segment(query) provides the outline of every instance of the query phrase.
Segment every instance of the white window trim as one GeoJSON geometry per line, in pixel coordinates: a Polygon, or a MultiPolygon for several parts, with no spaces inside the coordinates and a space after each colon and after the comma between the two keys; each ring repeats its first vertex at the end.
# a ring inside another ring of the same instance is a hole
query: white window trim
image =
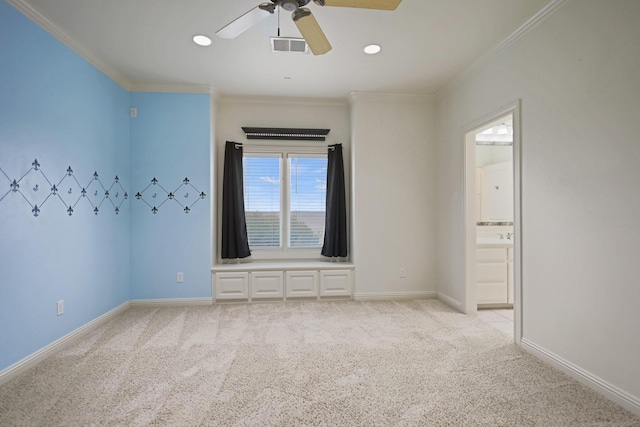
{"type": "Polygon", "coordinates": [[[277,157],[281,159],[280,167],[281,179],[280,193],[281,219],[281,248],[267,248],[251,249],[251,260],[258,261],[271,261],[302,260],[310,261],[327,259],[321,255],[321,247],[313,248],[289,248],[290,224],[290,202],[289,198],[290,184],[289,156],[314,158],[327,157],[327,146],[319,146],[261,145],[245,144],[243,146],[243,155],[249,157],[277,157]]]}

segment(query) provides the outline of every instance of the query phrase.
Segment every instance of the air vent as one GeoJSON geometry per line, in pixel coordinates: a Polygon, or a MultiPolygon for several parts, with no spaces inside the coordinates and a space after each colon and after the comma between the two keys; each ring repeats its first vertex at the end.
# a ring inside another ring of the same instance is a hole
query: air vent
{"type": "Polygon", "coordinates": [[[272,37],[271,40],[272,52],[290,52],[309,53],[309,49],[307,43],[303,38],[292,38],[276,37],[272,37]]]}

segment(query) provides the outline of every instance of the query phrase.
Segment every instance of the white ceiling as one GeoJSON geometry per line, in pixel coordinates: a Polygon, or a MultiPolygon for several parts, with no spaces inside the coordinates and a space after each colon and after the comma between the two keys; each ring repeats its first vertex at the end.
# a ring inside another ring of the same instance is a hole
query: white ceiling
{"type": "MultiPolygon", "coordinates": [[[[217,38],[214,32],[265,0],[9,0],[23,10],[31,9],[31,16],[125,87],[135,90],[150,85],[181,85],[212,86],[223,95],[235,95],[342,98],[355,91],[429,94],[435,92],[504,40],[545,6],[550,0],[403,0],[395,12],[309,5],[334,49],[321,57],[310,54],[271,52],[269,36],[276,36],[278,25],[277,14],[232,40],[217,38]],[[190,40],[194,34],[207,34],[214,40],[210,47],[198,47],[190,40]],[[363,47],[371,43],[381,44],[383,51],[373,57],[363,53],[363,47]]],[[[280,11],[281,36],[301,37],[287,11],[280,11]]]]}

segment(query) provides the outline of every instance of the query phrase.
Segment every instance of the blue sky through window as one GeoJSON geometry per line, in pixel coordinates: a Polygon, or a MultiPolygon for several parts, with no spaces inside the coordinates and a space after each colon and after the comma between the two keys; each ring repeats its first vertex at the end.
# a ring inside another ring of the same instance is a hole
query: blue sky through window
{"type": "Polygon", "coordinates": [[[289,159],[290,171],[290,210],[293,212],[300,212],[311,211],[324,212],[326,203],[326,184],[327,162],[327,158],[292,157],[289,159]]]}

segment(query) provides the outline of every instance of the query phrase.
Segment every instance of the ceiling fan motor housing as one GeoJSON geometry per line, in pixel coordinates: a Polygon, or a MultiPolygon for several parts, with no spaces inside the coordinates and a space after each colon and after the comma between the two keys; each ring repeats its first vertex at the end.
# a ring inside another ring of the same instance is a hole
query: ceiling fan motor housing
{"type": "Polygon", "coordinates": [[[285,10],[292,12],[297,10],[299,8],[304,6],[310,2],[310,0],[276,0],[278,1],[271,0],[275,3],[281,7],[285,10]]]}

